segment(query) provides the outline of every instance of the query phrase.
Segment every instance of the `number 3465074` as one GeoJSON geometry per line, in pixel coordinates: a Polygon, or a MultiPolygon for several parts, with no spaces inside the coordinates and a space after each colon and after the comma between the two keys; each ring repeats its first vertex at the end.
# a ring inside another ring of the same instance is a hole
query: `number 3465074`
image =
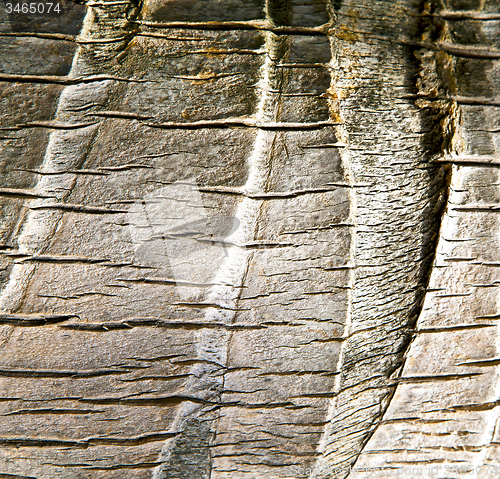
{"type": "Polygon", "coordinates": [[[57,3],[40,3],[6,3],[6,10],[8,14],[12,13],[33,14],[38,14],[61,13],[61,6],[57,3]]]}

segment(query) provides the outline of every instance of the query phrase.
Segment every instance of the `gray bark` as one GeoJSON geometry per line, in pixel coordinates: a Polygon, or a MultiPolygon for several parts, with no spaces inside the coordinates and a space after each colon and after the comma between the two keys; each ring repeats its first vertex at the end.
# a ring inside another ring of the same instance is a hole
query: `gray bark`
{"type": "Polygon", "coordinates": [[[34,22],[0,16],[1,179],[0,408],[0,477],[205,479],[362,478],[376,470],[377,477],[457,477],[472,468],[476,478],[486,477],[498,463],[498,318],[499,104],[500,15],[497,2],[468,0],[313,1],[169,1],[140,3],[103,1],[66,9],[63,17],[34,22]]]}

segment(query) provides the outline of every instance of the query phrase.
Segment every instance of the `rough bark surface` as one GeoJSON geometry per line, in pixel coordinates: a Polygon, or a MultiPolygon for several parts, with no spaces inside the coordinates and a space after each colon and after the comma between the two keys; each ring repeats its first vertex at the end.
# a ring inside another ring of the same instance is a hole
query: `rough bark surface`
{"type": "MultiPolygon", "coordinates": [[[[499,157],[500,14],[498,2],[485,0],[228,1],[152,0],[139,3],[106,0],[66,9],[64,17],[32,23],[0,13],[0,171],[0,324],[0,477],[136,479],[362,478],[377,468],[377,477],[390,477],[410,466],[462,464],[482,479],[489,472],[476,466],[498,464],[498,266],[499,157]]],[[[415,477],[456,477],[460,474],[440,469],[406,474],[415,477]]]]}

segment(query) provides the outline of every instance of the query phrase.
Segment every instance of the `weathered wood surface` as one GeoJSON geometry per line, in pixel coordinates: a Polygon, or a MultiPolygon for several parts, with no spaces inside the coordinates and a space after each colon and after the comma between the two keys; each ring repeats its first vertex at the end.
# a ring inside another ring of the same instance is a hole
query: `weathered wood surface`
{"type": "MultiPolygon", "coordinates": [[[[1,180],[1,252],[0,475],[43,478],[102,478],[249,479],[366,477],[365,467],[381,467],[376,477],[391,477],[409,465],[496,464],[498,399],[498,181],[499,145],[498,106],[500,21],[497,1],[366,1],[330,2],[186,1],[89,2],[81,31],[75,11],[68,21],[25,28],[0,16],[1,180]]],[[[443,467],[421,477],[450,477],[443,467]]]]}
{"type": "MultiPolygon", "coordinates": [[[[500,159],[499,99],[500,91],[500,19],[498,2],[459,2],[449,1],[428,11],[444,18],[429,23],[422,35],[422,45],[434,41],[434,52],[420,52],[422,66],[419,94],[453,99],[439,104],[453,113],[447,126],[453,133],[440,161],[448,162],[451,167],[447,207],[442,220],[437,252],[414,340],[409,349],[396,392],[382,421],[355,464],[360,471],[349,476],[355,478],[365,477],[365,468],[377,468],[377,477],[394,477],[394,470],[406,471],[406,476],[433,477],[498,477],[500,470],[498,442],[499,393],[498,384],[499,345],[498,340],[499,258],[499,215],[500,197],[498,164],[500,159]]],[[[431,108],[434,101],[421,105],[431,108]]]]}

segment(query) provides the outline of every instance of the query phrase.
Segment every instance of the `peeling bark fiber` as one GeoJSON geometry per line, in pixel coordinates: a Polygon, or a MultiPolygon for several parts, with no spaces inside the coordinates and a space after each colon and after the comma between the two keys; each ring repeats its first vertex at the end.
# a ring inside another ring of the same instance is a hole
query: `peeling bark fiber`
{"type": "Polygon", "coordinates": [[[500,5],[498,0],[89,0],[84,4],[55,0],[61,11],[40,15],[13,11],[16,2],[0,2],[0,479],[316,479],[500,477],[500,169],[500,5]]]}

